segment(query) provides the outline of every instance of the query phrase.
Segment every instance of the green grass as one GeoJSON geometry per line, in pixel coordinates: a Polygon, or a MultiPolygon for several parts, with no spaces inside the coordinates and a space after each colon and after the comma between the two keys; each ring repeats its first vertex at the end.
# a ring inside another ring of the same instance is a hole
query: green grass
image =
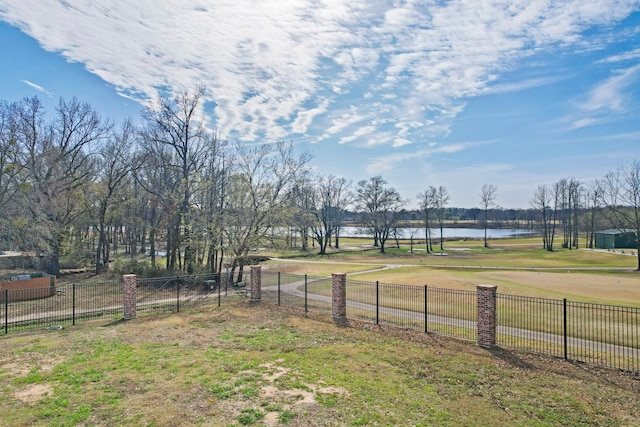
{"type": "Polygon", "coordinates": [[[544,426],[567,425],[632,425],[640,416],[638,379],[602,369],[592,371],[561,361],[524,353],[484,350],[471,343],[365,324],[358,327],[338,327],[321,315],[293,316],[268,306],[241,302],[221,307],[202,307],[195,311],[143,317],[133,321],[105,325],[103,321],[92,321],[61,330],[12,334],[0,338],[0,408],[3,425],[24,426],[125,425],[137,426],[164,425],[356,425],[488,425],[497,426],[530,425],[544,426]]]}
{"type": "Polygon", "coordinates": [[[503,244],[499,247],[485,248],[480,245],[470,245],[466,242],[457,242],[445,247],[444,252],[447,256],[442,256],[437,248],[435,253],[428,254],[423,250],[410,253],[408,247],[394,248],[388,248],[384,255],[377,251],[352,251],[333,254],[326,257],[337,261],[350,262],[374,262],[381,263],[384,258],[386,263],[443,266],[492,267],[504,267],[528,269],[557,268],[591,268],[598,267],[603,269],[618,268],[627,268],[632,269],[637,267],[637,258],[599,251],[559,249],[551,252],[538,248],[522,247],[503,244]]]}

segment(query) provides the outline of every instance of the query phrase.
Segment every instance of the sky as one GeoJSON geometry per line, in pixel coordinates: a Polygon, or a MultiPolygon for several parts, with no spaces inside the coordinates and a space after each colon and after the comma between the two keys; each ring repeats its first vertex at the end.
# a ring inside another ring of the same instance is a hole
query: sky
{"type": "Polygon", "coordinates": [[[445,186],[450,196],[449,207],[479,207],[482,184],[497,186],[496,205],[505,208],[528,208],[537,187],[571,177],[587,183],[640,158],[640,0],[462,0],[458,1],[316,0],[97,0],[38,0],[37,5],[23,0],[0,0],[0,99],[10,102],[37,95],[51,112],[59,100],[75,97],[90,104],[101,114],[118,122],[128,117],[140,120],[141,109],[160,94],[177,94],[203,86],[206,90],[205,113],[219,137],[248,144],[272,143],[281,140],[293,143],[297,152],[313,152],[312,166],[319,172],[358,181],[380,175],[415,208],[418,194],[430,186],[445,186]]]}

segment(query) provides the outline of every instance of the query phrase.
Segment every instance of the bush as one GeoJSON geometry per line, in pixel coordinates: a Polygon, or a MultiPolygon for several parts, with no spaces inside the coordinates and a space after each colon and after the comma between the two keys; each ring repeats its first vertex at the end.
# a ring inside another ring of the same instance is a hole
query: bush
{"type": "Polygon", "coordinates": [[[150,261],[126,258],[118,258],[111,263],[110,271],[114,274],[120,276],[126,274],[134,274],[140,277],[157,277],[166,276],[167,273],[164,269],[156,267],[152,267],[150,261]]]}

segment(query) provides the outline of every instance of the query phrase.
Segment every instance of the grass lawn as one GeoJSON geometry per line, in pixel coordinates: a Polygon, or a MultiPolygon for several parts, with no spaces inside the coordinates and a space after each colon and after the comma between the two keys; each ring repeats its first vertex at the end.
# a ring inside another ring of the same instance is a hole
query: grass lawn
{"type": "MultiPolygon", "coordinates": [[[[271,260],[266,266],[271,270],[295,274],[326,275],[336,272],[346,273],[356,280],[402,284],[428,285],[436,287],[475,290],[478,284],[496,284],[500,293],[555,299],[565,298],[577,301],[632,306],[640,306],[640,273],[634,270],[637,266],[637,258],[628,254],[615,253],[583,249],[575,250],[561,249],[551,252],[541,249],[539,239],[502,239],[490,241],[490,248],[484,248],[482,240],[451,241],[445,243],[445,255],[425,253],[424,248],[415,247],[412,254],[408,245],[397,248],[388,247],[384,255],[374,249],[356,249],[322,256],[312,255],[301,258],[271,260]]],[[[353,245],[362,239],[345,240],[342,246],[353,245]]]]}
{"type": "Polygon", "coordinates": [[[261,264],[266,269],[274,271],[278,271],[284,274],[297,274],[302,275],[306,274],[310,276],[329,276],[333,273],[339,272],[346,273],[350,273],[361,272],[376,269],[382,269],[385,264],[375,264],[362,262],[358,263],[340,262],[340,260],[332,258],[324,260],[320,257],[312,260],[302,259],[289,259],[283,260],[279,259],[271,260],[261,264]]]}
{"type": "Polygon", "coordinates": [[[336,327],[326,315],[311,313],[308,317],[267,306],[242,302],[218,307],[201,307],[196,311],[149,316],[126,322],[103,319],[56,331],[14,333],[0,338],[3,351],[0,357],[0,425],[17,426],[130,425],[135,426],[201,425],[214,426],[236,425],[346,426],[369,425],[443,425],[532,426],[587,425],[610,426],[634,425],[640,418],[640,380],[615,371],[585,367],[525,353],[481,349],[472,343],[355,323],[347,328],[336,327]]]}
{"type": "Polygon", "coordinates": [[[422,267],[401,267],[362,274],[347,276],[357,280],[398,284],[423,285],[444,288],[474,290],[481,284],[498,285],[498,293],[555,299],[567,299],[577,301],[632,306],[640,306],[640,274],[636,272],[618,271],[604,273],[580,270],[544,271],[533,271],[467,268],[463,269],[422,267]]]}
{"type": "Polygon", "coordinates": [[[586,268],[625,268],[632,269],[637,268],[637,257],[590,250],[571,250],[562,249],[551,252],[541,249],[536,249],[525,246],[512,245],[494,246],[490,248],[485,248],[480,245],[463,245],[458,241],[456,245],[445,246],[444,255],[440,254],[439,249],[434,253],[428,254],[423,250],[414,249],[413,254],[408,247],[394,248],[387,248],[384,255],[380,254],[378,250],[356,251],[338,253],[327,256],[323,259],[332,259],[344,262],[379,262],[384,258],[388,263],[448,266],[507,267],[527,269],[579,267],[586,268]]]}

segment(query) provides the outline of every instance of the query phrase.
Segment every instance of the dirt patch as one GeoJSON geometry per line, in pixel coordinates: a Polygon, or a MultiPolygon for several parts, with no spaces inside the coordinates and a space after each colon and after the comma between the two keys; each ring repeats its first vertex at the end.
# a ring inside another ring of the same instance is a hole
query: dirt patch
{"type": "Polygon", "coordinates": [[[36,370],[43,372],[50,372],[58,362],[55,359],[47,357],[34,357],[33,355],[30,357],[23,355],[24,360],[17,361],[5,360],[0,360],[0,364],[1,370],[12,376],[19,377],[24,377],[33,371],[36,370]]]}
{"type": "Polygon", "coordinates": [[[275,366],[275,363],[281,363],[285,361],[283,359],[279,359],[273,363],[268,363],[260,365],[258,367],[270,369],[272,373],[267,375],[266,373],[263,377],[266,381],[273,382],[284,375],[290,372],[290,369],[279,366],[275,366]]]}
{"type": "Polygon", "coordinates": [[[267,369],[269,371],[263,374],[262,378],[271,384],[262,387],[262,395],[273,400],[283,400],[293,405],[309,405],[317,403],[316,398],[318,394],[336,394],[345,395],[349,393],[346,389],[338,387],[323,387],[322,384],[304,384],[305,389],[294,388],[292,389],[280,389],[272,384],[278,379],[283,377],[291,372],[291,369],[276,365],[284,362],[283,358],[276,361],[259,365],[259,368],[267,369]]]}
{"type": "Polygon", "coordinates": [[[26,376],[30,372],[30,368],[29,368],[22,364],[14,363],[2,363],[2,370],[13,376],[20,377],[26,376]]]}
{"type": "Polygon", "coordinates": [[[52,387],[48,384],[34,384],[23,390],[14,393],[14,397],[24,403],[34,403],[40,400],[48,395],[52,392],[52,387]]]}

